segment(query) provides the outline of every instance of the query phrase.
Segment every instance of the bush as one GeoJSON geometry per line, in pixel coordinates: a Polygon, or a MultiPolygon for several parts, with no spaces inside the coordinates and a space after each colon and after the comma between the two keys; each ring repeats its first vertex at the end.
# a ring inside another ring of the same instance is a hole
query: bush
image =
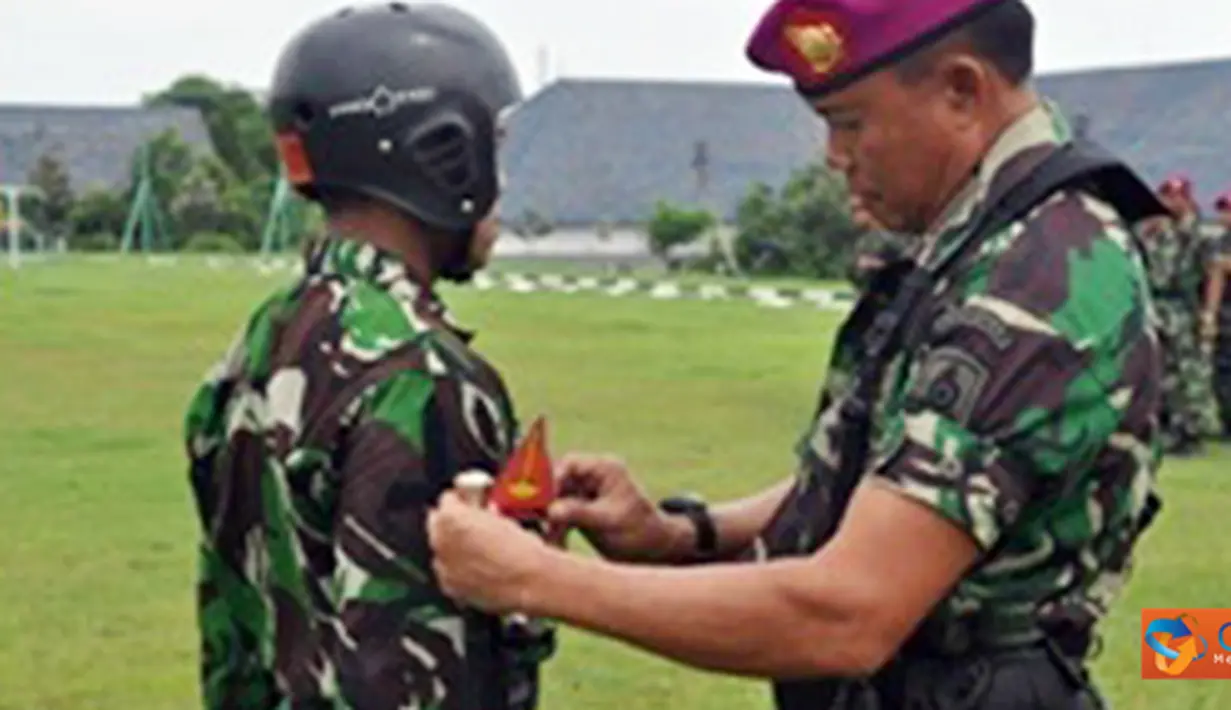
{"type": "Polygon", "coordinates": [[[245,250],[242,244],[235,238],[225,234],[208,232],[193,234],[183,245],[182,251],[192,253],[207,253],[242,254],[245,250]]]}
{"type": "Polygon", "coordinates": [[[737,216],[736,256],[741,267],[750,274],[773,276],[790,276],[820,278],[843,278],[852,261],[855,244],[861,231],[851,223],[844,181],[820,165],[813,165],[795,173],[785,185],[777,192],[762,184],[754,185],[740,205],[737,216]]]}
{"type": "Polygon", "coordinates": [[[659,201],[646,227],[650,251],[657,257],[665,261],[674,247],[687,245],[693,242],[715,226],[716,218],[706,210],[689,208],[675,205],[665,201],[659,201]]]}
{"type": "Polygon", "coordinates": [[[85,234],[73,235],[69,242],[71,250],[86,252],[97,252],[118,251],[120,240],[116,234],[100,232],[85,234]]]}

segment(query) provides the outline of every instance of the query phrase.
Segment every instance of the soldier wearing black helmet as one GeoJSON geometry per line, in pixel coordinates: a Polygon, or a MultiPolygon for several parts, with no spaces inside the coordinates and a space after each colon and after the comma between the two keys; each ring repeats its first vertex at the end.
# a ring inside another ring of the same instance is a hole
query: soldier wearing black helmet
{"type": "Polygon", "coordinates": [[[185,421],[185,441],[201,529],[198,606],[204,707],[231,710],[320,707],[377,710],[418,707],[452,710],[523,710],[537,705],[537,669],[555,647],[551,628],[535,620],[481,614],[448,600],[435,585],[424,524],[427,509],[461,472],[498,472],[518,434],[514,409],[499,373],[469,347],[472,335],[456,326],[433,288],[439,279],[464,282],[485,264],[496,234],[499,118],[521,99],[517,79],[500,41],[477,20],[447,6],[393,4],[346,10],[317,21],[294,38],[279,60],[269,106],[279,153],[292,185],[326,209],[330,234],[308,249],[303,277],[269,296],[249,317],[233,344],[192,398],[185,421]]]}

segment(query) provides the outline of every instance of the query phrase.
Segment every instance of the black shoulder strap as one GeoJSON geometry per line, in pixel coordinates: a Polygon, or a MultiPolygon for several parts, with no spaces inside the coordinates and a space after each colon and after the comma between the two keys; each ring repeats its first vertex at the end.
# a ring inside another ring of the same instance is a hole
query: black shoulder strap
{"type": "Polygon", "coordinates": [[[1023,217],[1033,208],[1058,191],[1066,188],[1085,187],[1114,208],[1130,228],[1138,222],[1151,216],[1166,214],[1166,210],[1151,189],[1123,162],[1097,144],[1087,141],[1065,143],[1051,153],[1023,179],[1001,190],[990,193],[984,203],[987,207],[959,244],[928,270],[934,275],[939,275],[984,238],[997,232],[1023,217]]]}

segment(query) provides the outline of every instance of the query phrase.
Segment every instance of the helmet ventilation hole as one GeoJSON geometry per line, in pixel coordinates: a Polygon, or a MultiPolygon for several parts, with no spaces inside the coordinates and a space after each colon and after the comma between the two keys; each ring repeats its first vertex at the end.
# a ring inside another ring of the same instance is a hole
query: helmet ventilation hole
{"type": "Polygon", "coordinates": [[[476,171],[473,157],[466,134],[460,126],[452,123],[447,123],[429,130],[417,138],[413,147],[415,161],[438,183],[451,192],[460,193],[468,189],[475,180],[476,171]]]}
{"type": "Polygon", "coordinates": [[[302,132],[306,132],[308,130],[315,119],[316,115],[314,107],[310,104],[304,101],[299,101],[294,106],[292,115],[296,129],[302,132]]]}

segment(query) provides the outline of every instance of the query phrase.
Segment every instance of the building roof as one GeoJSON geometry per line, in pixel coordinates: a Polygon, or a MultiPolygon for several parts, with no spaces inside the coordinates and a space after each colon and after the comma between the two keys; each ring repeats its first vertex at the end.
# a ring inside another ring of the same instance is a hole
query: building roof
{"type": "MultiPolygon", "coordinates": [[[[511,118],[511,130],[501,158],[510,183],[501,208],[510,219],[533,209],[559,226],[642,222],[659,199],[689,204],[707,204],[729,220],[753,182],[780,187],[795,170],[820,157],[825,128],[788,86],[754,83],[562,79],[534,94],[511,118]],[[699,149],[707,162],[703,183],[696,167],[699,149]]],[[[1092,137],[1126,158],[1152,182],[1178,170],[1191,175],[1203,202],[1231,186],[1227,124],[1231,121],[1231,59],[1050,74],[1037,80],[1043,93],[1057,101],[1071,118],[1086,117],[1092,137]]],[[[76,191],[95,184],[115,188],[127,185],[132,156],[141,143],[168,128],[176,128],[190,145],[209,151],[209,134],[198,112],[186,108],[82,107],[0,104],[0,183],[24,183],[31,167],[44,152],[58,150],[64,158],[76,191]]]]}
{"type": "Polygon", "coordinates": [[[59,154],[69,174],[74,191],[82,192],[94,186],[121,188],[129,183],[132,157],[142,144],[169,128],[175,128],[189,145],[208,151],[212,150],[207,129],[199,113],[193,109],[177,108],[46,106],[45,105],[0,105],[0,183],[24,184],[32,167],[47,152],[59,154]]]}
{"type": "Polygon", "coordinates": [[[502,213],[511,219],[532,209],[558,225],[643,221],[658,199],[693,204],[712,204],[729,218],[753,181],[781,185],[793,170],[816,158],[822,146],[823,126],[789,88],[762,84],[581,80],[565,79],[550,85],[532,97],[511,116],[509,137],[502,151],[502,164],[509,178],[509,188],[502,201],[502,213]],[[708,181],[702,188],[695,165],[700,150],[708,161],[708,181]]]}
{"type": "MultiPolygon", "coordinates": [[[[825,128],[788,86],[751,83],[633,81],[562,79],[533,96],[513,115],[502,161],[510,182],[501,211],[512,219],[532,208],[557,225],[644,221],[659,198],[693,205],[705,201],[730,219],[752,183],[760,181],[779,188],[794,170],[819,157],[825,128]],[[702,196],[693,164],[699,140],[708,144],[709,188],[702,196]]],[[[1040,77],[1038,86],[1074,119],[1085,116],[1091,136],[1123,157],[1154,183],[1176,170],[1190,174],[1204,200],[1231,186],[1227,124],[1231,123],[1231,59],[1166,65],[1059,73],[1040,77]]]]}
{"type": "Polygon", "coordinates": [[[1231,165],[1226,157],[1230,148],[1228,126],[1231,119],[1231,59],[1051,74],[1038,80],[1040,90],[1061,105],[1069,117],[1087,116],[1090,137],[1122,156],[1150,180],[1157,183],[1173,172],[1185,172],[1193,179],[1202,203],[1231,186],[1231,165]]]}

